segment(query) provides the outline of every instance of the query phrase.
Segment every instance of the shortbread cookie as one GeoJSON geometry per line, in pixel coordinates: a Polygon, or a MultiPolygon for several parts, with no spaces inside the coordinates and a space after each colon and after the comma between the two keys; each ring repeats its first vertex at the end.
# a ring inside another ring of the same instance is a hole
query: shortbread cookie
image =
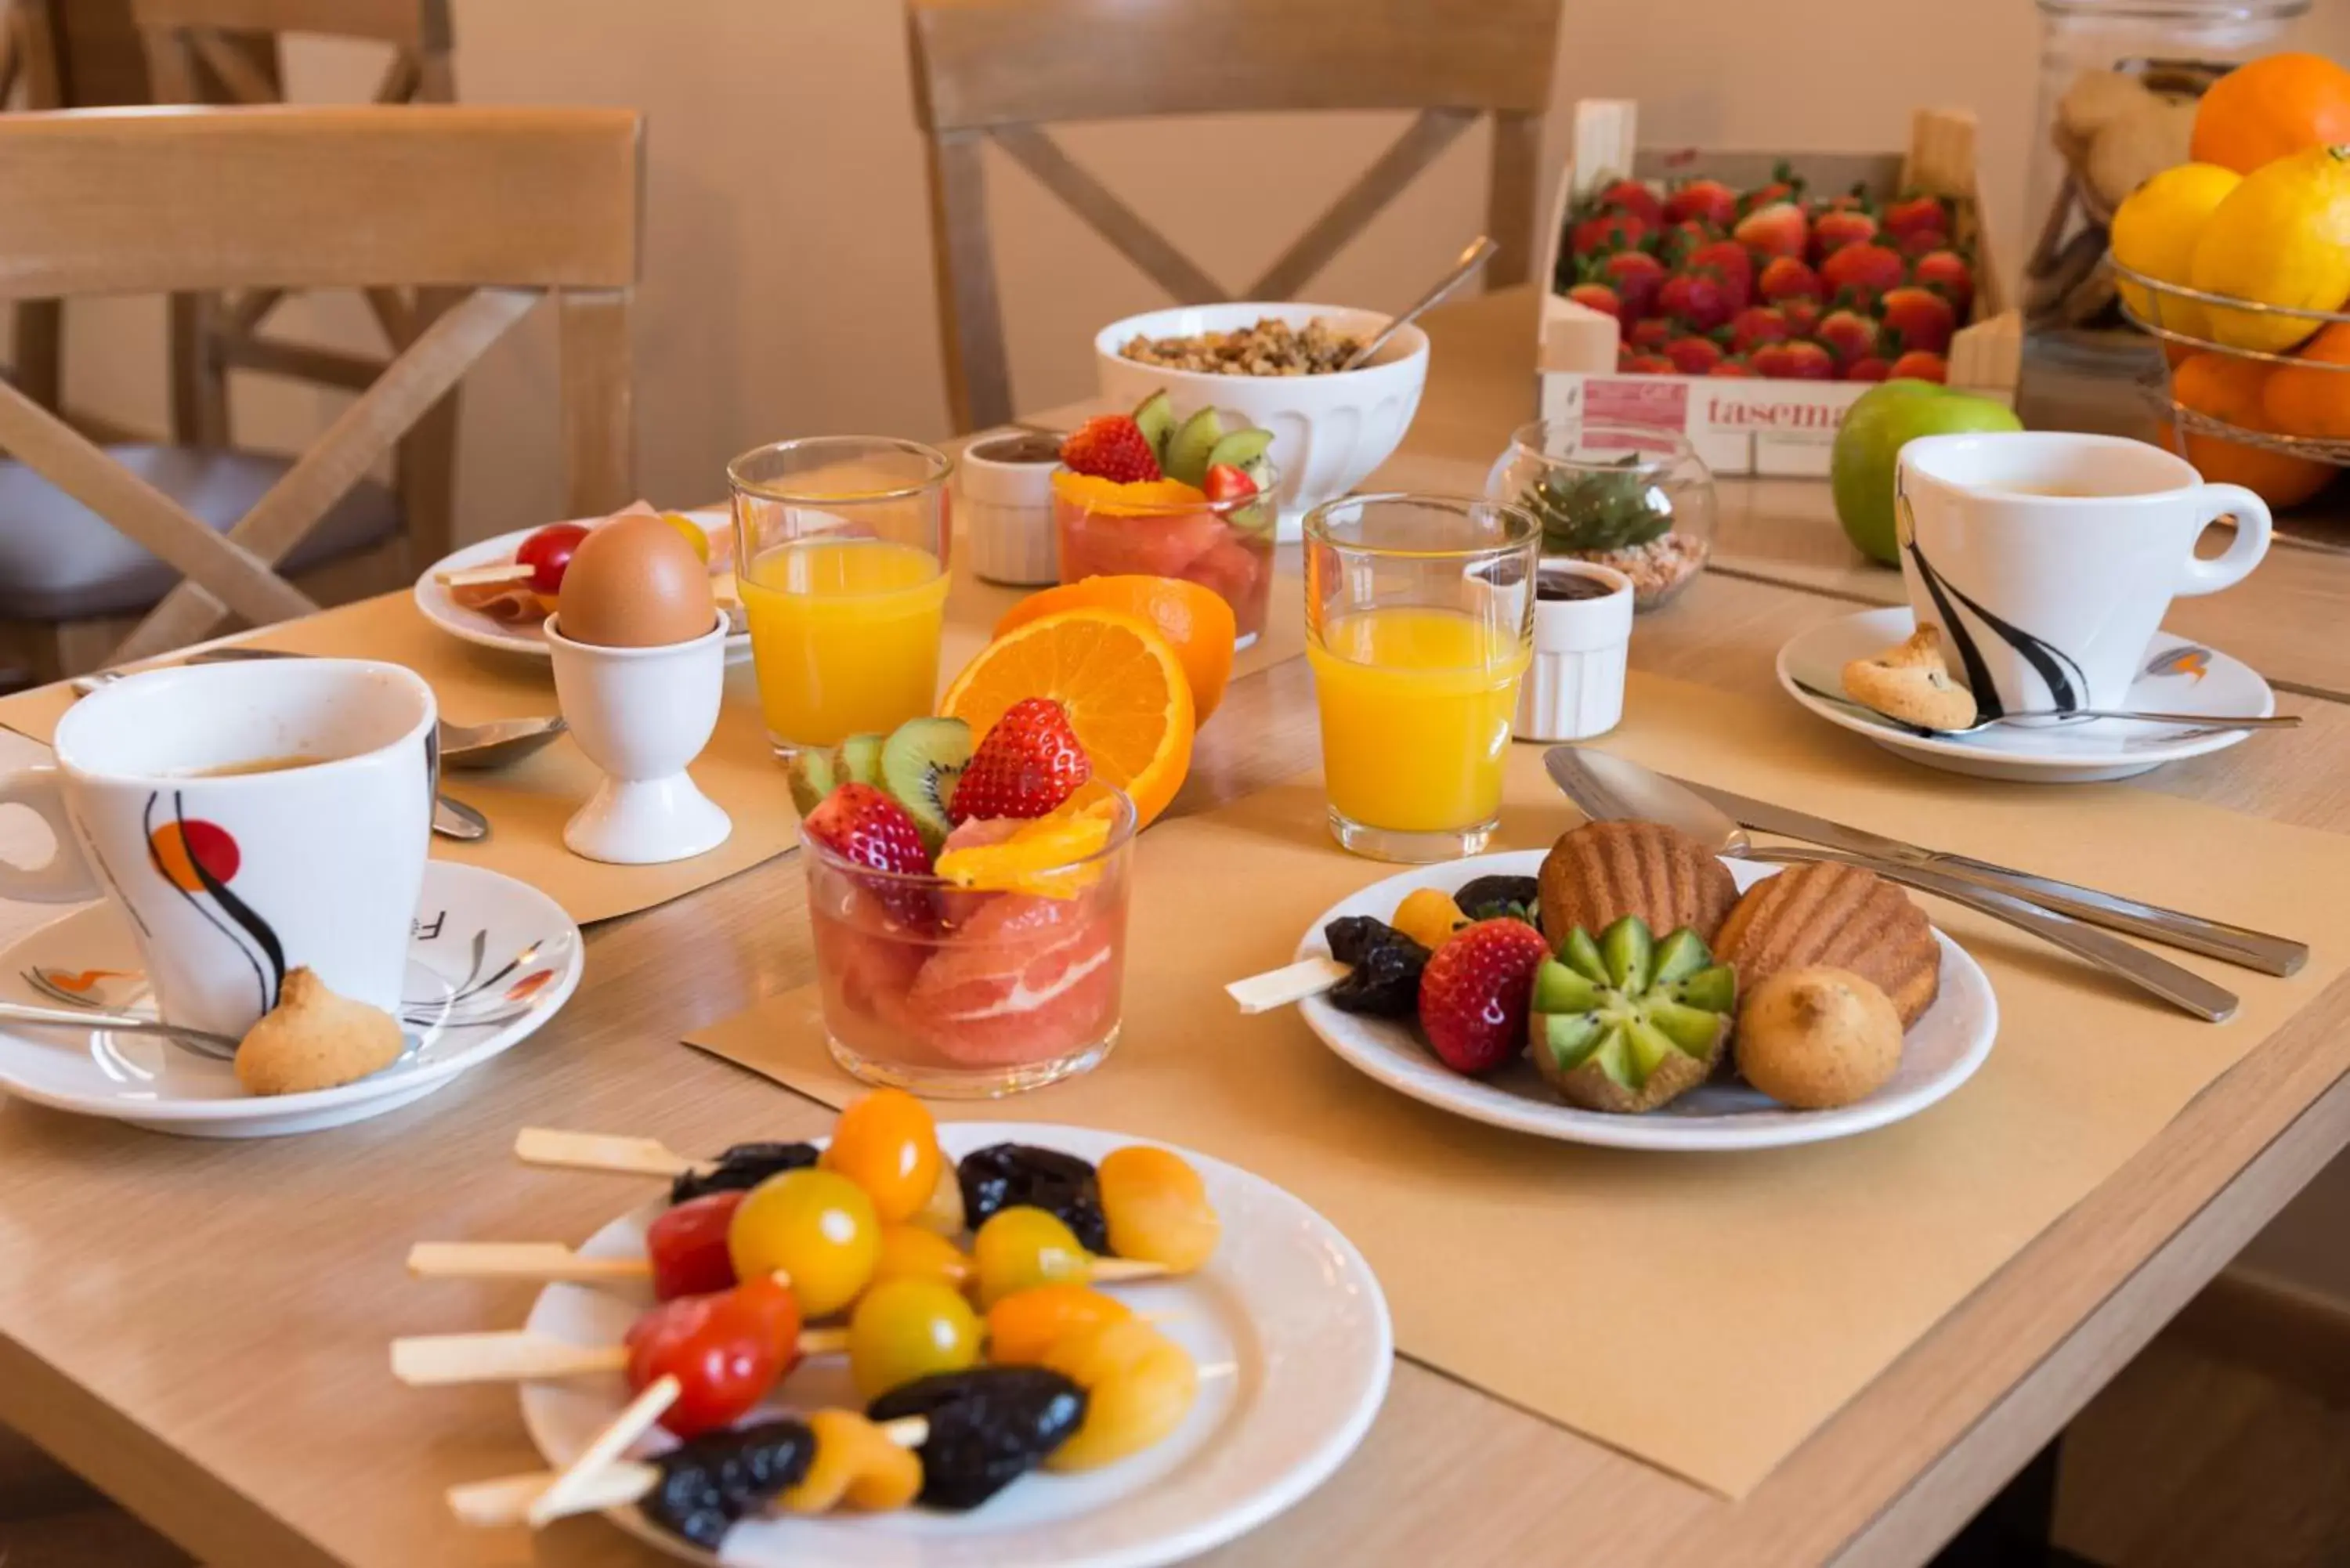
{"type": "Polygon", "coordinates": [[[1974,695],[1950,677],[1941,651],[1939,627],[1923,625],[1904,643],[1872,657],[1846,663],[1841,674],[1846,694],[1872,709],[1907,723],[1937,730],[1960,730],[1974,724],[1979,713],[1974,695]]]}

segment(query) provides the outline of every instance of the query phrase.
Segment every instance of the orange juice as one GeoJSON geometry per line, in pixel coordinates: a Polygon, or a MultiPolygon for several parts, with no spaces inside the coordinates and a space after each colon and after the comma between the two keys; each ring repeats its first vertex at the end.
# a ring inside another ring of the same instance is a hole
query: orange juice
{"type": "Polygon", "coordinates": [[[1520,683],[1531,653],[1513,631],[1456,611],[1401,605],[1355,611],[1331,621],[1309,653],[1317,691],[1326,794],[1333,809],[1357,825],[1396,832],[1437,834],[1490,823],[1500,811],[1503,761],[1520,683]]]}
{"type": "Polygon", "coordinates": [[[814,538],[785,544],[758,554],[740,578],[764,719],[772,738],[794,745],[832,745],[859,732],[885,732],[931,710],[937,691],[939,654],[948,580],[935,554],[912,545],[879,540],[814,538]]]}

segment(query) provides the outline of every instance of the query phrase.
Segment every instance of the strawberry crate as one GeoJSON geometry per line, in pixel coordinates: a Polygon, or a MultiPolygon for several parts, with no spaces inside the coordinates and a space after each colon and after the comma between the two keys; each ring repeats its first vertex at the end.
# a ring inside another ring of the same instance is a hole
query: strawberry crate
{"type": "MultiPolygon", "coordinates": [[[[1690,181],[1709,178],[1744,196],[1786,178],[1799,182],[1815,220],[1822,202],[1856,191],[1879,213],[1903,196],[1923,192],[1947,203],[1950,244],[1970,263],[1971,298],[1943,354],[1945,381],[2012,404],[2021,362],[2022,317],[2008,306],[1981,223],[1973,119],[1960,112],[1921,110],[1915,115],[1907,152],[1782,154],[1640,148],[1636,134],[1637,105],[1627,100],[1583,100],[1575,105],[1573,163],[1558,190],[1541,276],[1547,281],[1537,354],[1540,417],[1626,420],[1680,430],[1715,472],[1824,477],[1843,411],[1872,384],[1862,379],[1807,379],[1820,358],[1809,350],[1762,355],[1762,374],[1631,369],[1626,335],[1662,335],[1565,296],[1577,265],[1575,231],[1592,198],[1625,174],[1659,194],[1690,181]],[[1793,361],[1806,376],[1770,374],[1793,361]]],[[[1877,315],[1885,307],[1873,291],[1856,286],[1847,297],[1881,337],[1894,336],[1877,315]]],[[[1891,359],[1857,351],[1834,354],[1835,375],[1865,358],[1864,375],[1889,367],[1891,359]]],[[[1677,286],[1697,321],[1709,322],[1714,306],[1694,283],[1677,286]]],[[[1725,321],[1681,336],[1705,337],[1721,352],[1742,340],[1725,321]]],[[[1653,251],[1679,250],[1675,264],[1685,266],[1698,238],[1668,234],[1653,251]]],[[[1703,363],[1703,352],[1674,339],[1687,363],[1703,363]]],[[[1835,312],[1833,299],[1822,298],[1814,327],[1835,312]]],[[[1748,303],[1761,308],[1757,265],[1748,303]]],[[[1838,339],[1841,349],[1855,349],[1856,327],[1838,339]]],[[[1769,331],[1767,313],[1747,326],[1769,331]]],[[[1721,268],[1687,267],[1720,276],[1721,268]]]]}

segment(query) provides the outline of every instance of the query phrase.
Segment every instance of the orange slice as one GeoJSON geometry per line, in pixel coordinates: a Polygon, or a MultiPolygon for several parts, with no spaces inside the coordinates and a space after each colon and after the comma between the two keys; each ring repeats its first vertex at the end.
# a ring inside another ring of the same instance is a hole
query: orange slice
{"type": "Polygon", "coordinates": [[[936,875],[955,886],[979,890],[1021,892],[1058,898],[1074,897],[1098,878],[1098,867],[1072,865],[1099,852],[1107,844],[1113,825],[1108,815],[1079,810],[1027,822],[1002,843],[947,850],[937,858],[936,875]]]}
{"type": "Polygon", "coordinates": [[[982,737],[1012,705],[1027,697],[1045,696],[1062,702],[1098,777],[1126,792],[1133,803],[1139,827],[1165,810],[1189,770],[1196,723],[1189,682],[1174,646],[1146,619],[1118,609],[1081,608],[1044,615],[999,637],[980,651],[954,680],[941,704],[941,714],[964,720],[982,737]]]}
{"type": "Polygon", "coordinates": [[[1095,510],[1114,512],[1123,508],[1148,511],[1200,504],[1206,501],[1202,490],[1176,480],[1123,482],[1057,469],[1051,476],[1052,489],[1060,499],[1095,510]]]}
{"type": "Polygon", "coordinates": [[[1236,621],[1230,604],[1211,588],[1180,578],[1144,575],[1114,575],[1090,577],[1038,592],[1018,602],[998,623],[993,632],[998,638],[1045,615],[1075,608],[1092,607],[1122,611],[1149,621],[1174,647],[1191,691],[1196,722],[1203,724],[1220,703],[1233,666],[1236,621]]]}

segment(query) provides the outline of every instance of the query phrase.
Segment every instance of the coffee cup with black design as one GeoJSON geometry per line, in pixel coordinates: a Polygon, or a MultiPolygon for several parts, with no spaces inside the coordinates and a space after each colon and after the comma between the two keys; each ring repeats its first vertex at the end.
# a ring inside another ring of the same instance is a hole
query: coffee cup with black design
{"type": "Polygon", "coordinates": [[[55,727],[56,764],[0,776],[0,803],[26,805],[45,819],[57,843],[50,860],[32,868],[0,861],[0,898],[58,903],[109,898],[128,918],[161,1016],[170,1023],[238,1037],[276,1003],[285,974],[306,966],[332,990],[399,1016],[409,941],[425,866],[437,770],[435,696],[421,678],[396,664],[346,659],[284,659],[172,668],[128,676],[83,696],[55,727]]]}
{"type": "Polygon", "coordinates": [[[2150,643],[2174,597],[2214,593],[2240,582],[2269,549],[2272,521],[2267,504],[2241,486],[2206,483],[2189,462],[2160,448],[2127,438],[2075,432],[2035,431],[1939,435],[1915,438],[1900,450],[1896,471],[1896,515],[1902,574],[1918,623],[1939,626],[1953,674],[1970,686],[1984,716],[2035,710],[2124,709],[2150,643]],[[2209,557],[2197,554],[2202,535],[2223,518],[2233,519],[2233,540],[2209,557]]]}

